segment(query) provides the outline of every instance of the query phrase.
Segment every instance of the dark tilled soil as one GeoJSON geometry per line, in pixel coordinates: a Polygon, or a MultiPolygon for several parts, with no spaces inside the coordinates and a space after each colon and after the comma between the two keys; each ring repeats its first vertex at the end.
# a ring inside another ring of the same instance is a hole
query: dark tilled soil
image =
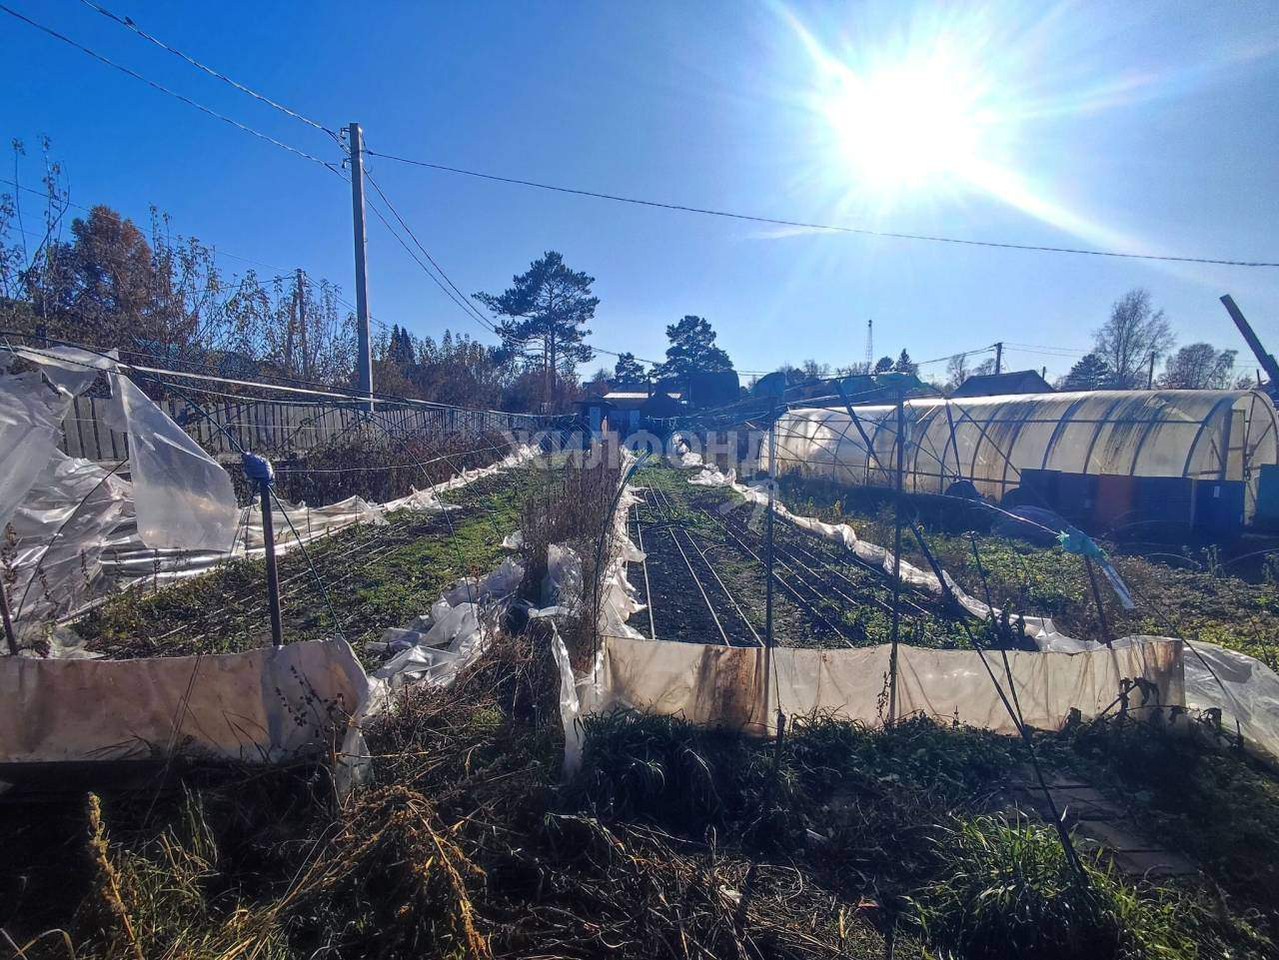
{"type": "MultiPolygon", "coordinates": [[[[731,644],[757,644],[765,635],[764,517],[722,489],[693,487],[676,471],[647,471],[647,479],[654,481],[632,517],[642,530],[652,597],[652,618],[658,638],[711,642],[727,637],[731,644]],[[724,632],[718,628],[709,608],[713,607],[724,632]]],[[[779,520],[775,525],[774,635],[778,643],[791,646],[846,647],[887,642],[891,637],[891,585],[887,577],[860,564],[846,552],[779,520]]],[[[930,646],[965,646],[968,637],[935,596],[904,588],[900,634],[903,641],[930,646]]],[[[642,613],[631,622],[647,635],[649,627],[648,613],[642,613]]],[[[636,564],[630,574],[643,593],[643,568],[636,564]]]]}

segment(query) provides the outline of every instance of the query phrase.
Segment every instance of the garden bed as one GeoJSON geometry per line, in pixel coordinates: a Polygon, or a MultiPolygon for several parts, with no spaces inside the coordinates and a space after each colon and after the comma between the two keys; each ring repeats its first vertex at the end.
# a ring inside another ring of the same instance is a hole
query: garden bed
{"type": "MultiPolygon", "coordinates": [[[[687,472],[664,467],[647,467],[633,481],[648,488],[636,513],[648,559],[648,583],[653,595],[653,622],[658,638],[713,643],[727,638],[729,643],[758,644],[765,635],[765,545],[763,509],[749,505],[728,488],[689,485],[687,472]]],[[[777,645],[836,648],[871,646],[891,640],[892,581],[884,571],[869,567],[847,551],[811,536],[780,517],[775,523],[774,637],[777,645]]],[[[900,638],[903,643],[936,648],[971,648],[968,630],[985,646],[1020,645],[1017,640],[995,636],[987,624],[962,619],[934,594],[905,585],[902,589],[900,638]]],[[[634,618],[631,625],[647,634],[647,616],[634,618]]],[[[630,581],[642,586],[645,573],[636,565],[630,581]]]]}
{"type": "MultiPolygon", "coordinates": [[[[1164,635],[1206,640],[1254,656],[1273,669],[1279,667],[1279,584],[1271,567],[1263,565],[1257,583],[1230,574],[1213,560],[1212,551],[1193,557],[1145,558],[1110,549],[1111,559],[1132,591],[1137,609],[1125,610],[1110,589],[1102,584],[1103,606],[1111,636],[1133,634],[1164,635]],[[1187,569],[1188,562],[1206,569],[1187,569]]],[[[985,599],[984,573],[993,603],[1023,614],[1050,616],[1060,631],[1073,636],[1100,639],[1103,634],[1088,577],[1081,560],[1057,546],[1045,547],[992,534],[988,511],[977,508],[951,510],[948,516],[909,500],[927,529],[929,546],[947,572],[972,595],[985,599]]],[[[891,503],[881,495],[788,475],[781,483],[782,501],[795,513],[853,525],[860,536],[880,544],[892,543],[891,503]]],[[[926,562],[911,538],[904,539],[903,557],[922,567],[926,562]]]]}
{"type": "MultiPolygon", "coordinates": [[[[457,509],[423,515],[407,509],[390,514],[386,524],[360,524],[288,553],[279,562],[285,642],[344,636],[368,667],[374,664],[363,653],[364,642],[379,638],[386,627],[399,626],[428,610],[444,590],[465,576],[485,574],[502,559],[502,540],[516,527],[521,499],[543,481],[542,471],[533,466],[504,471],[443,495],[441,500],[457,509]]],[[[168,586],[140,584],[94,609],[74,627],[89,651],[115,658],[233,652],[271,643],[263,561],[234,561],[210,573],[168,586]]]]}
{"type": "Polygon", "coordinates": [[[1008,807],[1008,788],[1026,764],[1016,739],[913,719],[879,732],[815,717],[794,726],[780,744],[623,712],[587,720],[582,771],[561,787],[558,684],[544,632],[502,640],[451,689],[407,691],[397,710],[370,729],[371,781],[335,815],[322,787],[304,769],[249,776],[234,769],[184,773],[185,790],[111,797],[100,810],[80,802],[7,809],[0,839],[17,857],[0,866],[0,895],[21,907],[2,924],[30,960],[69,956],[61,929],[81,958],[191,956],[298,958],[459,956],[855,958],[955,955],[1118,958],[1272,956],[1279,833],[1273,784],[1245,759],[1143,726],[1114,721],[1035,738],[1049,770],[1078,771],[1201,866],[1206,877],[1160,882],[1125,877],[1090,857],[1086,885],[1074,878],[1051,829],[1008,807]],[[984,953],[964,947],[985,937],[991,945],[984,953]]]}

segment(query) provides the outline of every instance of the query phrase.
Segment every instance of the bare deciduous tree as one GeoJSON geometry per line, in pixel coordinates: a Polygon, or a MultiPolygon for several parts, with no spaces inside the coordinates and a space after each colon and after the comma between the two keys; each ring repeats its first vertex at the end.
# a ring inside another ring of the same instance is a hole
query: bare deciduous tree
{"type": "Polygon", "coordinates": [[[1142,374],[1152,355],[1157,359],[1166,355],[1174,344],[1175,338],[1164,312],[1153,308],[1150,292],[1143,288],[1134,288],[1114,303],[1109,320],[1094,334],[1095,345],[1094,350],[1105,362],[1111,372],[1115,387],[1132,389],[1146,382],[1142,374]]]}
{"type": "Polygon", "coordinates": [[[1166,369],[1158,380],[1160,387],[1176,389],[1225,389],[1230,385],[1237,351],[1228,349],[1219,351],[1205,341],[1182,346],[1169,360],[1166,369]]]}

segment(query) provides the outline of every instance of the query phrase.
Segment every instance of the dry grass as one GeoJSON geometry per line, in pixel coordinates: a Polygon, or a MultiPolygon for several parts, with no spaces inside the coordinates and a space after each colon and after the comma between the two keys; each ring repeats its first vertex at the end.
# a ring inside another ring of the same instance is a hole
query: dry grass
{"type": "Polygon", "coordinates": [[[594,650],[598,641],[597,630],[602,599],[601,576],[616,548],[613,511],[623,479],[620,454],[616,446],[600,444],[588,451],[573,453],[557,466],[547,465],[547,483],[525,500],[519,517],[525,570],[522,595],[539,606],[555,602],[573,609],[574,615],[563,624],[563,631],[571,651],[580,656],[594,650]],[[578,578],[568,586],[568,596],[552,597],[546,589],[549,550],[553,544],[570,550],[581,568],[578,578]]]}

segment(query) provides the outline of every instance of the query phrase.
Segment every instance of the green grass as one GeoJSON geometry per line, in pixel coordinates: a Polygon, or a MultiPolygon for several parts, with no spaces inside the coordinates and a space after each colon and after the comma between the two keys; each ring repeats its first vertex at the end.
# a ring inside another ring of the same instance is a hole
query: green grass
{"type": "MultiPolygon", "coordinates": [[[[1272,576],[1255,583],[1221,573],[1219,569],[1193,570],[1112,550],[1112,561],[1134,593],[1136,610],[1124,610],[1103,578],[1101,584],[1106,620],[1114,637],[1130,634],[1169,635],[1211,641],[1253,656],[1279,669],[1279,587],[1272,576]]],[[[923,518],[930,547],[946,571],[969,593],[985,600],[985,583],[994,603],[1027,615],[1051,616],[1059,630],[1084,639],[1101,639],[1102,631],[1083,560],[1056,547],[1045,548],[983,532],[974,533],[986,581],[973,554],[972,538],[962,525],[969,519],[977,532],[989,529],[976,512],[952,518],[926,514],[923,518]]],[[[883,494],[792,476],[782,479],[782,501],[795,513],[852,525],[860,537],[884,545],[892,543],[892,513],[883,494]]],[[[909,537],[902,555],[919,566],[927,562],[909,537]]]]}
{"type": "Polygon", "coordinates": [[[1085,855],[1079,872],[1072,867],[1053,828],[1019,818],[984,815],[965,819],[939,831],[936,843],[942,865],[933,878],[910,901],[923,938],[944,958],[1034,957],[1043,960],[1145,960],[1239,955],[1250,948],[1259,951],[1268,945],[1245,921],[1224,922],[1201,902],[1172,889],[1140,886],[1119,876],[1104,860],[1085,855]]]}
{"type": "MultiPolygon", "coordinates": [[[[517,527],[520,500],[545,478],[539,469],[518,469],[445,494],[442,498],[464,509],[426,519],[407,510],[390,515],[388,527],[354,526],[306,547],[325,582],[345,636],[360,654],[364,641],[378,638],[386,627],[400,625],[427,611],[443,592],[464,576],[482,575],[497,565],[505,554],[499,543],[517,527]],[[422,531],[370,563],[362,557],[388,538],[422,531]]],[[[155,590],[141,584],[94,609],[75,629],[88,640],[88,648],[116,657],[236,652],[270,643],[265,610],[265,571],[263,561],[248,560],[231,562],[210,573],[155,590]]],[[[329,638],[336,635],[332,617],[302,551],[294,550],[280,560],[281,580],[297,575],[296,592],[284,598],[283,615],[286,641],[329,638]]]]}
{"type": "Polygon", "coordinates": [[[1165,734],[1150,726],[1106,723],[1061,734],[1038,734],[1039,749],[1052,769],[1076,769],[1133,809],[1136,821],[1154,837],[1202,863],[1211,882],[1156,885],[1118,876],[1103,860],[1088,859],[1086,880],[1073,875],[1054,830],[1003,812],[1008,782],[1027,760],[1022,746],[1010,737],[913,718],[882,730],[817,717],[794,725],[776,755],[774,742],[693,727],[680,719],[622,712],[587,718],[583,770],[570,789],[569,802],[607,822],[646,823],[687,838],[729,837],[758,857],[786,862],[839,897],[864,896],[868,887],[942,957],[1164,958],[1266,955],[1279,920],[1279,897],[1273,874],[1279,855],[1275,783],[1238,755],[1216,753],[1201,741],[1165,734]],[[1231,893],[1226,907],[1213,883],[1231,893]]]}

